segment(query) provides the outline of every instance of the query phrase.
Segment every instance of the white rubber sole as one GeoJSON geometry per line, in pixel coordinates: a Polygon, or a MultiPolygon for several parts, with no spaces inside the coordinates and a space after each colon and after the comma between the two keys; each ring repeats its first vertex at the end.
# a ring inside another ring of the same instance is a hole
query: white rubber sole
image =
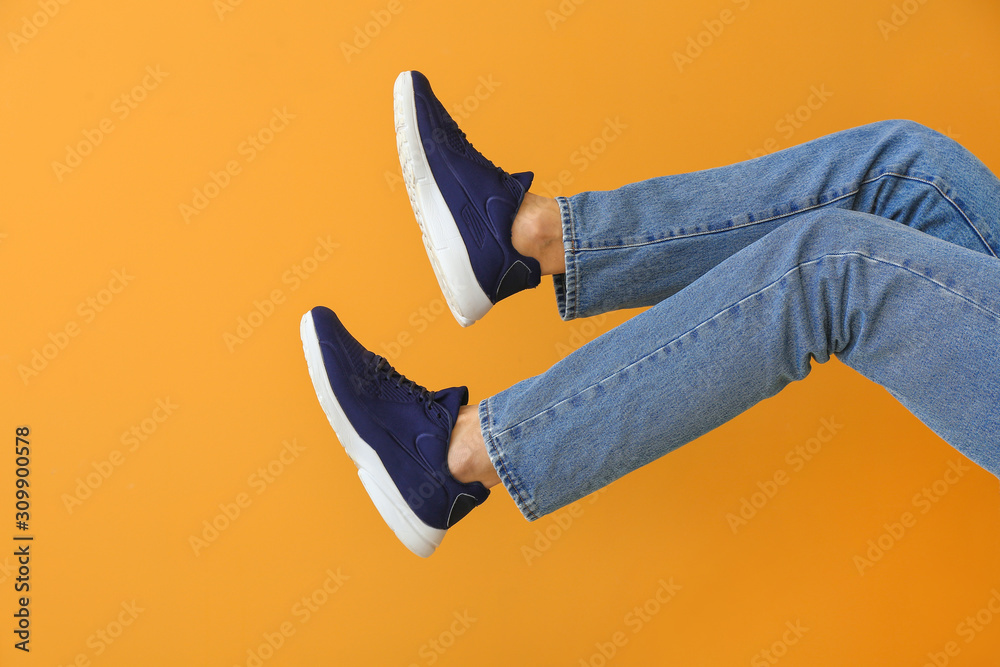
{"type": "Polygon", "coordinates": [[[457,225],[433,177],[418,131],[411,72],[402,72],[394,83],[394,116],[397,147],[403,177],[409,199],[422,234],[423,242],[440,287],[452,313],[461,326],[467,327],[483,317],[493,305],[480,286],[473,270],[465,244],[457,225]]]}
{"type": "Polygon", "coordinates": [[[303,316],[299,327],[309,374],[319,401],[332,427],[345,450],[358,469],[359,478],[385,522],[405,546],[417,555],[425,558],[431,555],[440,544],[446,531],[428,526],[412,511],[386,470],[376,452],[362,439],[351,425],[337,400],[328,380],[311,311],[303,316]]]}

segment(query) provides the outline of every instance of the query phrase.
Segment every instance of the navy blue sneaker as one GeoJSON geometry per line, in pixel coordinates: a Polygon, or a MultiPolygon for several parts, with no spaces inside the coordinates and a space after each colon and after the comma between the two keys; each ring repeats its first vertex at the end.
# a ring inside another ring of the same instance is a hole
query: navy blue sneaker
{"type": "Polygon", "coordinates": [[[319,401],[343,447],[357,467],[359,477],[380,514],[404,545],[421,557],[430,556],[442,540],[447,530],[487,498],[490,492],[482,483],[460,483],[451,475],[446,461],[449,443],[460,406],[468,404],[467,387],[454,387],[432,393],[396,372],[385,359],[367,350],[348,333],[332,310],[318,306],[302,316],[300,332],[309,373],[319,401]]]}
{"type": "Polygon", "coordinates": [[[421,228],[425,247],[443,293],[454,316],[462,326],[468,326],[483,316],[498,301],[524,289],[538,286],[541,274],[538,262],[517,252],[511,242],[512,223],[533,179],[532,172],[510,174],[496,166],[475,149],[433,93],[426,77],[417,71],[400,73],[394,85],[394,110],[397,145],[404,181],[416,219],[421,228]]]}

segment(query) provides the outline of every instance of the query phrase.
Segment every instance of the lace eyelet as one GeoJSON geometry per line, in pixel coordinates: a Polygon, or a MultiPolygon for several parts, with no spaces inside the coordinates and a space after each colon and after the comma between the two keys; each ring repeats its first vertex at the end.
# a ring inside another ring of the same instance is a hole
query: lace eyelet
{"type": "Polygon", "coordinates": [[[388,360],[381,356],[377,356],[374,363],[373,370],[377,378],[381,377],[388,381],[393,382],[413,395],[419,401],[424,404],[426,409],[431,409],[433,402],[433,393],[429,390],[410,379],[404,376],[392,367],[388,360]]]}

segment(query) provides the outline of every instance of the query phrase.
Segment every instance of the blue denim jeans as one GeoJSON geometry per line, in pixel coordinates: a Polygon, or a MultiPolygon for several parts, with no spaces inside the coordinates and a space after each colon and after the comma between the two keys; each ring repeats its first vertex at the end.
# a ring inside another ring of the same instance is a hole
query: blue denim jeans
{"type": "Polygon", "coordinates": [[[997,477],[1000,471],[1000,182],[975,156],[953,140],[910,121],[885,121],[832,134],[773,154],[716,169],[657,178],[612,190],[559,198],[564,232],[566,273],[555,277],[557,306],[564,320],[625,308],[650,308],[572,353],[543,374],[520,382],[478,404],[481,428],[490,457],[502,481],[526,519],[533,520],[573,502],[715,428],[809,373],[811,359],[823,363],[833,356],[885,388],[946,442],[997,477]]]}

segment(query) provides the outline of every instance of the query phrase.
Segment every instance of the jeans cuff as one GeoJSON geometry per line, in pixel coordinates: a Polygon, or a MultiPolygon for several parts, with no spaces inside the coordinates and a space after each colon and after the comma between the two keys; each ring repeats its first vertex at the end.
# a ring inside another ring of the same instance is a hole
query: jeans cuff
{"type": "Polygon", "coordinates": [[[507,455],[503,451],[502,445],[494,435],[493,412],[491,403],[492,397],[480,402],[479,407],[480,427],[489,457],[503,484],[519,510],[528,521],[533,521],[539,518],[536,504],[525,490],[525,485],[520,480],[515,468],[507,455]]]}
{"type": "Polygon", "coordinates": [[[579,269],[577,259],[577,242],[572,207],[568,198],[564,197],[555,197],[560,209],[562,224],[565,264],[566,269],[565,273],[553,276],[553,280],[560,317],[565,321],[575,319],[578,315],[579,269]]]}

